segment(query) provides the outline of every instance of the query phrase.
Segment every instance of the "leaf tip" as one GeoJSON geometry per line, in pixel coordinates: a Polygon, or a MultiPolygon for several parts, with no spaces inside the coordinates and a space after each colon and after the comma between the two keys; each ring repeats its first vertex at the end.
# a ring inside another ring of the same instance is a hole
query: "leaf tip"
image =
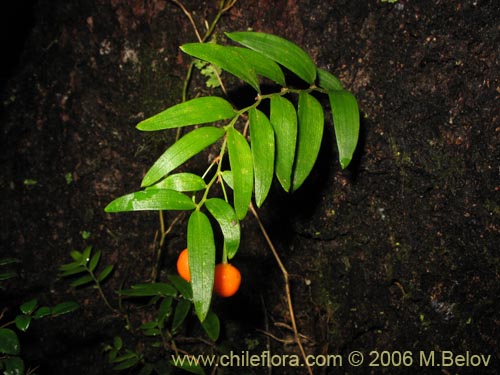
{"type": "Polygon", "coordinates": [[[350,164],[351,160],[350,158],[342,158],[340,161],[341,168],[343,169],[348,168],[346,167],[350,164]]]}

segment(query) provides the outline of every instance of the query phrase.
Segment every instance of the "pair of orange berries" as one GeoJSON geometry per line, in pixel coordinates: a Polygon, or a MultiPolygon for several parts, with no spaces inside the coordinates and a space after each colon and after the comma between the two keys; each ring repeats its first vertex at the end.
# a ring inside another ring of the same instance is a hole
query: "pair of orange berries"
{"type": "MultiPolygon", "coordinates": [[[[228,263],[220,263],[215,266],[214,275],[214,292],[221,297],[229,297],[235,294],[239,289],[241,282],[241,275],[239,269],[228,263]]],[[[180,276],[187,281],[190,282],[190,273],[188,259],[188,250],[186,247],[180,254],[177,261],[177,270],[180,276]]]]}

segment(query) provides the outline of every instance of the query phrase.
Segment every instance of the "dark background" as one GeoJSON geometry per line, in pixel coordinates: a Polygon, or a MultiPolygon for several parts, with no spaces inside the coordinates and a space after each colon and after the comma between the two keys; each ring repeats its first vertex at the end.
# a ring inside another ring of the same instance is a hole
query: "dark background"
{"type": "MultiPolygon", "coordinates": [[[[217,40],[225,43],[223,31],[251,29],[274,33],[294,41],[310,53],[317,65],[334,73],[357,98],[362,112],[361,140],[354,162],[345,172],[339,168],[328,112],[325,142],[313,174],[300,191],[288,197],[276,187],[260,213],[290,273],[296,316],[309,354],[407,350],[413,352],[450,350],[457,354],[492,354],[488,368],[367,368],[317,369],[317,373],[351,373],[494,374],[498,372],[500,327],[499,296],[500,161],[500,8],[496,0],[458,1],[330,1],[290,0],[286,1],[240,1],[220,22],[216,32],[217,40]]],[[[129,345],[141,348],[139,339],[124,334],[123,323],[108,312],[92,288],[75,290],[57,276],[58,266],[70,261],[69,251],[91,245],[103,251],[103,264],[115,264],[116,271],[104,290],[113,301],[117,287],[148,280],[155,261],[154,250],[158,221],[156,213],[105,214],[103,208],[115,197],[138,189],[144,172],[174,139],[175,133],[145,134],[134,129],[137,122],[179,101],[189,58],[179,52],[178,45],[196,40],[191,25],[178,7],[165,0],[95,0],[53,1],[41,0],[2,4],[2,68],[0,173],[1,209],[0,257],[19,257],[18,277],[5,283],[0,298],[7,317],[15,315],[19,304],[35,296],[46,305],[74,299],[83,306],[78,312],[52,320],[35,322],[23,338],[23,358],[41,374],[98,374],[111,373],[102,349],[116,335],[126,335],[129,345]]],[[[269,344],[273,353],[298,353],[295,347],[263,336],[259,329],[285,339],[292,333],[278,323],[289,323],[281,274],[251,216],[243,224],[243,244],[234,262],[243,272],[243,286],[237,297],[213,303],[224,328],[219,348],[261,352],[269,344]]],[[[176,256],[185,245],[185,218],[178,223],[167,240],[160,279],[173,272],[176,256]]],[[[216,1],[184,1],[198,25],[215,17],[216,1]]],[[[189,96],[211,93],[197,72],[189,96]]],[[[187,164],[189,170],[204,171],[206,155],[187,164]]],[[[273,373],[303,373],[289,368],[276,368],[273,373]]],[[[262,373],[265,369],[244,369],[249,373],[262,373]]],[[[170,223],[178,214],[169,212],[167,218],[170,223]]]]}

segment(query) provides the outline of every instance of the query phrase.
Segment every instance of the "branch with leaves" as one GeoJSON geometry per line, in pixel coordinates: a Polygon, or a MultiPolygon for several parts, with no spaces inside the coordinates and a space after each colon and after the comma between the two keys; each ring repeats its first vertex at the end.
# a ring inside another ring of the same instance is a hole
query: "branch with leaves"
{"type": "Polygon", "coordinates": [[[256,91],[254,103],[244,108],[235,108],[227,99],[215,96],[199,97],[173,106],[139,123],[136,128],[143,131],[157,131],[192,126],[196,127],[169,147],[148,170],[141,183],[142,190],[116,198],[105,208],[106,212],[153,210],[182,210],[190,212],[187,228],[190,273],[194,307],[200,321],[204,321],[209,311],[213,291],[216,250],[213,230],[208,214],[212,216],[219,225],[224,238],[222,262],[226,262],[236,255],[240,241],[240,221],[245,218],[253,197],[257,206],[261,206],[266,199],[275,175],[285,192],[293,192],[300,188],[310,173],[317,159],[323,137],[325,111],[315,95],[327,95],[330,103],[341,168],[346,168],[350,163],[357,144],[359,131],[359,112],[355,97],[343,88],[339,80],[327,71],[317,67],[307,53],[295,44],[278,36],[257,32],[234,32],[225,34],[240,46],[209,43],[190,43],[182,46],[181,50],[194,58],[205,61],[242,80],[256,91]],[[187,172],[175,173],[176,169],[208,147],[220,142],[220,152],[202,176],[187,172]],[[277,92],[262,94],[259,77],[265,77],[280,86],[277,92]],[[306,88],[289,87],[282,66],[305,83],[306,88]],[[213,196],[213,186],[220,183],[224,197],[213,196]],[[261,109],[267,100],[270,110],[268,115],[261,109]],[[227,121],[222,127],[204,124],[227,121]],[[229,160],[229,169],[225,169],[225,160],[229,160]]]}

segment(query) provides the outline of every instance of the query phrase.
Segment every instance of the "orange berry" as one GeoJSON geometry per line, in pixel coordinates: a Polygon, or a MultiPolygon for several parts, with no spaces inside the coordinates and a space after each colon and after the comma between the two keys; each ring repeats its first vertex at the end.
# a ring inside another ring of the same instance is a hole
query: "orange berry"
{"type": "Polygon", "coordinates": [[[227,263],[220,263],[215,266],[214,292],[222,297],[229,297],[235,294],[238,290],[240,286],[241,282],[241,274],[239,270],[231,264],[227,263]]]}
{"type": "Polygon", "coordinates": [[[184,279],[189,282],[190,282],[190,273],[188,259],[188,250],[186,247],[179,255],[177,262],[177,270],[179,275],[184,279]]]}

